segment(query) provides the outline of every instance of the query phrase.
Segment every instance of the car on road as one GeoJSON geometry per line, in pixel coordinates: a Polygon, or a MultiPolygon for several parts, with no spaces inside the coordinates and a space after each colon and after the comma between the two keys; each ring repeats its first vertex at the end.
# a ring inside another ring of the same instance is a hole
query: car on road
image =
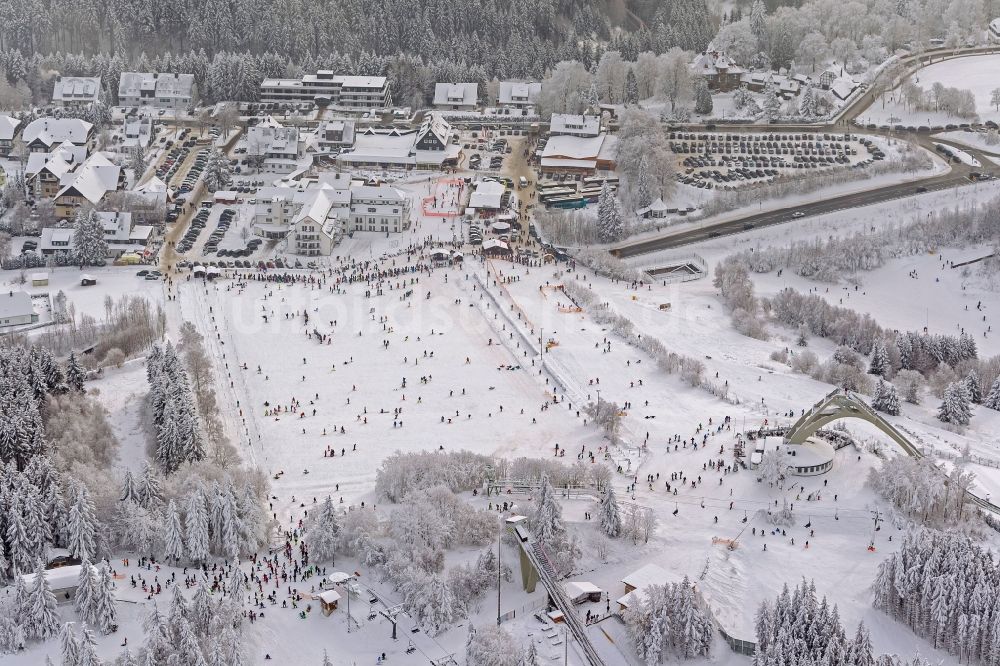
{"type": "Polygon", "coordinates": [[[928,188],[925,186],[919,186],[915,189],[917,193],[924,193],[928,191],[928,188]]]}
{"type": "Polygon", "coordinates": [[[137,271],[136,275],[140,277],[144,277],[148,275],[150,270],[146,269],[142,269],[142,270],[137,271]]]}
{"type": "Polygon", "coordinates": [[[796,219],[801,218],[805,216],[805,213],[801,211],[796,211],[792,213],[792,218],[796,219]]]}

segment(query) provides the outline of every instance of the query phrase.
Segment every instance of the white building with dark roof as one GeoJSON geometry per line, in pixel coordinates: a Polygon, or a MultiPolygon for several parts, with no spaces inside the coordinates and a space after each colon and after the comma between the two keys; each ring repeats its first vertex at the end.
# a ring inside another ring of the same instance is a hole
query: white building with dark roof
{"type": "Polygon", "coordinates": [[[150,107],[162,109],[183,110],[191,105],[194,97],[194,74],[134,72],[121,73],[118,89],[119,105],[130,107],[150,107]]]}
{"type": "Polygon", "coordinates": [[[324,120],[320,123],[315,134],[316,143],[321,151],[328,152],[337,152],[354,145],[355,135],[355,124],[353,120],[347,119],[324,120]]]}
{"type": "Polygon", "coordinates": [[[478,103],[478,83],[436,83],[433,104],[438,109],[458,111],[471,111],[475,109],[478,103]]]}
{"type": "Polygon", "coordinates": [[[455,131],[437,112],[426,115],[420,129],[383,129],[370,127],[356,133],[353,147],[340,153],[336,159],[339,166],[352,168],[392,170],[437,169],[456,165],[462,148],[455,141],[455,131]]]}
{"type": "Polygon", "coordinates": [[[101,77],[58,77],[54,84],[52,99],[52,105],[60,107],[70,107],[89,106],[99,100],[101,85],[101,77]]]}

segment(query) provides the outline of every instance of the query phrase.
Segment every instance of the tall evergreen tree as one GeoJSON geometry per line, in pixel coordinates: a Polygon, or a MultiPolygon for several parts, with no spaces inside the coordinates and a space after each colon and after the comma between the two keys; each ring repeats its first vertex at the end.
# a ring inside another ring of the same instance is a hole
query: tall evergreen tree
{"type": "Polygon", "coordinates": [[[108,253],[108,246],[105,238],[103,225],[96,210],[92,208],[81,208],[76,214],[74,226],[74,255],[79,265],[89,265],[100,266],[105,264],[108,253]]]}
{"type": "Polygon", "coordinates": [[[937,416],[940,421],[957,425],[968,425],[971,415],[970,401],[965,386],[963,382],[953,382],[946,387],[943,400],[939,408],[937,416]]]}
{"type": "Polygon", "coordinates": [[[601,500],[599,509],[600,523],[604,532],[608,537],[615,538],[620,537],[622,530],[622,522],[613,488],[609,483],[607,491],[601,500]]]}

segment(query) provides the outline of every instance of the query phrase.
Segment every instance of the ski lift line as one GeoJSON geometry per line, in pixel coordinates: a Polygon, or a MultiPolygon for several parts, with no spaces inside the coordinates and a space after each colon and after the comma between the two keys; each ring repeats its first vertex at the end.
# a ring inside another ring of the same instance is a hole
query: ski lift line
{"type": "MultiPolygon", "coordinates": [[[[718,507],[728,507],[729,499],[704,496],[676,496],[670,495],[668,501],[693,506],[700,506],[700,501],[704,500],[708,503],[715,503],[705,508],[718,507]]],[[[822,508],[810,509],[807,515],[811,516],[824,515],[842,514],[853,512],[857,512],[864,515],[864,520],[871,520],[870,510],[853,508],[834,507],[831,514],[830,509],[822,508]]],[[[734,498],[734,509],[738,508],[747,509],[743,504],[756,505],[757,509],[772,507],[774,501],[748,500],[734,498]]]]}

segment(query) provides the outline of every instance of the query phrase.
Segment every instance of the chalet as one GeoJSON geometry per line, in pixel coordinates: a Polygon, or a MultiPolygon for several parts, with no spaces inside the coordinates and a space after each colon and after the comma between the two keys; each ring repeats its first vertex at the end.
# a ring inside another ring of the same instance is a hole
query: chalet
{"type": "Polygon", "coordinates": [[[27,145],[30,152],[38,152],[47,153],[52,151],[54,147],[67,141],[73,145],[86,147],[88,151],[92,146],[95,134],[93,124],[85,121],[73,118],[59,118],[43,117],[30,122],[24,129],[22,133],[22,139],[27,145]]]}
{"type": "Polygon", "coordinates": [[[725,91],[734,89],[740,85],[741,76],[746,73],[745,69],[736,64],[734,60],[723,52],[717,51],[707,51],[696,56],[690,66],[691,75],[705,79],[710,89],[725,91]]]}
{"type": "Polygon", "coordinates": [[[123,168],[113,163],[102,153],[97,152],[76,168],[64,174],[60,180],[60,189],[54,197],[55,211],[57,216],[64,219],[72,219],[80,207],[87,205],[98,206],[109,192],[117,191],[124,186],[125,181],[123,168]]]}
{"type": "Polygon", "coordinates": [[[376,168],[387,170],[438,169],[456,166],[462,148],[455,143],[455,131],[439,114],[431,113],[426,116],[419,130],[395,128],[388,129],[369,127],[355,134],[354,146],[342,152],[335,158],[339,166],[362,169],[376,168]]]}
{"type": "Polygon", "coordinates": [[[600,118],[596,115],[576,114],[552,114],[550,124],[550,135],[561,135],[587,137],[595,137],[600,134],[601,126],[600,118]]]}
{"type": "Polygon", "coordinates": [[[624,610],[634,603],[634,595],[644,593],[645,588],[654,585],[662,585],[669,582],[673,582],[677,579],[661,567],[655,564],[648,564],[622,578],[622,582],[624,586],[624,595],[617,600],[620,609],[624,610]]]}
{"type": "Polygon", "coordinates": [[[0,328],[36,323],[40,317],[35,312],[29,294],[22,291],[9,291],[5,294],[0,294],[0,328]]]}
{"type": "Polygon", "coordinates": [[[19,119],[9,116],[0,114],[0,157],[6,157],[10,154],[14,141],[17,137],[22,125],[19,119]]]}
{"type": "Polygon", "coordinates": [[[498,105],[501,107],[523,108],[535,106],[538,97],[541,91],[541,84],[536,82],[503,81],[499,83],[498,94],[498,105]]]}
{"type": "Polygon", "coordinates": [[[471,111],[475,109],[478,103],[478,83],[436,83],[433,104],[437,109],[459,111],[471,111]]]}
{"type": "Polygon", "coordinates": [[[120,77],[118,89],[118,98],[120,106],[133,107],[149,107],[179,111],[191,106],[194,94],[194,74],[134,72],[123,72],[120,77]]]}
{"type": "Polygon", "coordinates": [[[57,107],[70,108],[92,105],[99,100],[101,88],[101,77],[65,77],[59,76],[54,84],[52,99],[52,105],[57,107]]]}
{"type": "Polygon", "coordinates": [[[839,77],[838,73],[831,69],[827,69],[819,74],[819,83],[821,88],[828,90],[832,87],[834,83],[839,77]]]}
{"type": "Polygon", "coordinates": [[[29,154],[24,173],[26,186],[37,196],[48,198],[54,197],[60,189],[63,176],[76,168],[86,160],[87,152],[85,147],[77,146],[67,141],[57,147],[51,153],[33,152],[29,154]]]}

